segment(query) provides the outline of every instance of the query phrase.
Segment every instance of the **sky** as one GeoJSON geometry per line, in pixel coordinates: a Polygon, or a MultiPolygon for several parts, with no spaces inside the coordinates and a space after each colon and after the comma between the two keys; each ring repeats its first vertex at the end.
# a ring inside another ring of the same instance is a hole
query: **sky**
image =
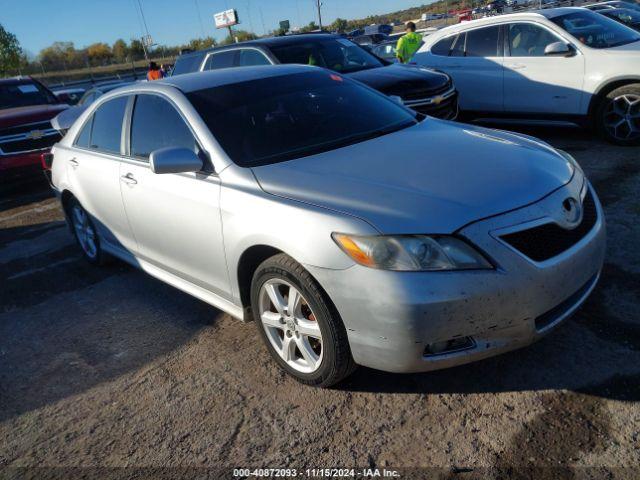
{"type": "MultiPolygon", "coordinates": [[[[154,41],[160,44],[171,45],[183,44],[192,38],[210,36],[220,39],[227,35],[226,30],[215,30],[212,14],[231,8],[236,8],[241,24],[238,28],[250,30],[260,34],[276,29],[280,20],[289,19],[292,27],[305,25],[313,20],[317,22],[317,13],[314,0],[0,0],[0,23],[9,31],[15,34],[24,50],[33,55],[56,41],[72,41],[78,49],[96,42],[113,43],[117,38],[129,39],[135,37],[139,38],[144,32],[143,22],[137,5],[140,1],[148,29],[154,41]]],[[[350,19],[367,17],[367,15],[385,13],[431,2],[427,0],[322,0],[323,23],[328,24],[338,17],[350,19]]]]}

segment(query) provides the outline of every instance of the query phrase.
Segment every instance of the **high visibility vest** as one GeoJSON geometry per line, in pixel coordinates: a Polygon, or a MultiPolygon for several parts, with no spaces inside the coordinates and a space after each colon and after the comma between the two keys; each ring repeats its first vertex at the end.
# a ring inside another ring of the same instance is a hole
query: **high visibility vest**
{"type": "Polygon", "coordinates": [[[423,41],[422,36],[414,32],[409,32],[400,38],[397,43],[396,51],[396,55],[402,63],[408,63],[411,58],[421,46],[423,41]]]}
{"type": "Polygon", "coordinates": [[[162,74],[160,70],[149,70],[147,74],[147,80],[151,81],[156,80],[158,80],[162,78],[162,74]]]}

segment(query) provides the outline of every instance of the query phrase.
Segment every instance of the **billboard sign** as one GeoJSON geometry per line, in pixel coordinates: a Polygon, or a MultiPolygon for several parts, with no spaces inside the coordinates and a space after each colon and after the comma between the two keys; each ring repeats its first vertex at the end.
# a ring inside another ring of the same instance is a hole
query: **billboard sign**
{"type": "Polygon", "coordinates": [[[288,20],[284,20],[279,22],[280,29],[288,32],[290,29],[290,21],[288,20]]]}
{"type": "Polygon", "coordinates": [[[216,28],[226,28],[235,25],[239,24],[237,13],[233,8],[228,10],[214,14],[214,19],[216,28]]]}

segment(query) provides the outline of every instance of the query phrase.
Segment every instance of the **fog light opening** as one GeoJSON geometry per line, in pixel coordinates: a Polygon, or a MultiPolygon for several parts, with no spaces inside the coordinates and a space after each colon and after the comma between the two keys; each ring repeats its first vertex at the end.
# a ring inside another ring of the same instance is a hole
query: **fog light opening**
{"type": "Polygon", "coordinates": [[[426,345],[423,356],[427,357],[448,354],[462,351],[474,348],[476,344],[472,337],[459,337],[441,342],[434,343],[426,345]]]}

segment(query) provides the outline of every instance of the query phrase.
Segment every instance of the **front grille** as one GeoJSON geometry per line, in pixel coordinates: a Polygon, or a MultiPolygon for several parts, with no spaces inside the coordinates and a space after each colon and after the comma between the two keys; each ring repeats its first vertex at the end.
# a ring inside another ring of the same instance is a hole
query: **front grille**
{"type": "Polygon", "coordinates": [[[441,102],[439,105],[426,105],[413,107],[409,107],[418,112],[423,114],[442,119],[449,120],[454,119],[457,115],[457,100],[455,96],[441,102]]]}
{"type": "Polygon", "coordinates": [[[61,139],[61,135],[58,132],[35,139],[31,139],[23,138],[10,141],[4,141],[0,140],[0,153],[9,154],[14,154],[50,148],[61,139]]]}
{"type": "Polygon", "coordinates": [[[420,100],[426,98],[431,97],[435,95],[442,94],[450,89],[452,85],[446,84],[446,85],[432,89],[418,89],[406,91],[402,93],[402,100],[407,101],[420,100]]]}
{"type": "Polygon", "coordinates": [[[535,326],[537,331],[541,331],[549,327],[562,317],[576,305],[593,286],[599,276],[597,274],[592,277],[581,287],[569,297],[559,304],[550,310],[539,316],[535,320],[535,326]]]}
{"type": "Polygon", "coordinates": [[[44,130],[49,130],[53,127],[49,121],[47,121],[33,123],[15,126],[0,130],[0,137],[16,135],[20,134],[29,133],[35,130],[46,131],[44,130]]]}
{"type": "Polygon", "coordinates": [[[548,223],[524,230],[504,235],[499,237],[504,241],[523,254],[533,260],[538,262],[547,260],[569,249],[587,235],[597,222],[597,210],[591,191],[588,191],[583,203],[583,217],[581,223],[575,228],[571,230],[566,229],[555,223],[548,223]]]}

